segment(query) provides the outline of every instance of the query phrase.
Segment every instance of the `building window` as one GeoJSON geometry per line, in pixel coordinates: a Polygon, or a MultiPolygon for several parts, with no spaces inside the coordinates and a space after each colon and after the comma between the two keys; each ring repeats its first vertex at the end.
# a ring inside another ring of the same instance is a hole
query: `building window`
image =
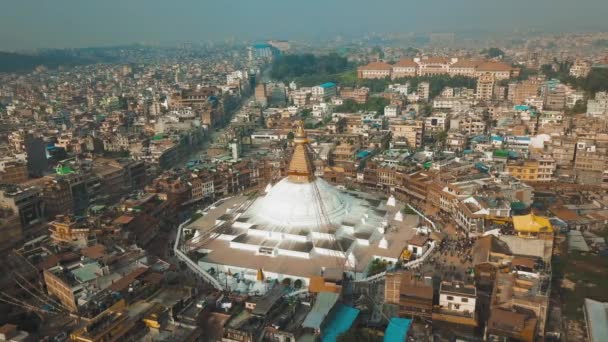
{"type": "Polygon", "coordinates": [[[461,298],[461,302],[466,303],[468,302],[468,298],[461,298]]]}
{"type": "Polygon", "coordinates": [[[455,298],[452,296],[447,296],[447,300],[452,300],[455,298]]]}

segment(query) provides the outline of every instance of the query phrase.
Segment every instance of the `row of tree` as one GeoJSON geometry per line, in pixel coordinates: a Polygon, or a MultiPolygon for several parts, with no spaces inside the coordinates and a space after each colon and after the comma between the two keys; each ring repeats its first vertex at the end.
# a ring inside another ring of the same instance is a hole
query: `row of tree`
{"type": "Polygon", "coordinates": [[[337,106],[334,110],[334,112],[343,113],[355,113],[361,111],[369,112],[370,111],[374,111],[379,114],[384,114],[384,107],[388,105],[391,102],[387,99],[382,97],[371,97],[367,102],[362,104],[358,103],[351,99],[346,99],[341,106],[337,106]]]}
{"type": "Polygon", "coordinates": [[[569,74],[569,71],[573,64],[571,61],[561,61],[554,60],[554,64],[546,64],[541,67],[541,73],[550,79],[557,79],[576,88],[585,91],[591,98],[596,92],[603,91],[608,91],[608,68],[592,68],[587,77],[581,77],[577,78],[569,74]]]}
{"type": "Polygon", "coordinates": [[[335,53],[326,55],[316,56],[312,54],[300,54],[286,55],[276,59],[272,64],[270,75],[273,79],[284,81],[290,81],[299,77],[318,75],[319,77],[341,73],[353,68],[353,65],[344,57],[342,57],[335,53]]]}

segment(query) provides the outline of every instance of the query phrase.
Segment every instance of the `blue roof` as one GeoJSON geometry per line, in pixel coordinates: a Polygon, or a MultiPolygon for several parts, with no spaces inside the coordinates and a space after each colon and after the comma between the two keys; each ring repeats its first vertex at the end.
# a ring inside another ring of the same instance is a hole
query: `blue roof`
{"type": "Polygon", "coordinates": [[[483,142],[487,141],[487,137],[483,135],[480,135],[476,136],[470,139],[473,141],[476,142],[483,142]]]}
{"type": "Polygon", "coordinates": [[[403,318],[397,318],[393,317],[390,321],[385,333],[383,342],[402,342],[404,341],[411,326],[412,320],[403,318]]]}
{"type": "Polygon", "coordinates": [[[591,342],[608,341],[608,303],[604,303],[587,298],[585,298],[585,311],[589,327],[590,336],[589,341],[591,342]]]}
{"type": "Polygon", "coordinates": [[[371,154],[371,152],[366,150],[364,150],[357,153],[357,158],[364,158],[371,154]]]}
{"type": "Polygon", "coordinates": [[[526,111],[530,109],[530,107],[526,105],[518,105],[514,106],[514,108],[516,111],[526,111]]]}
{"type": "Polygon", "coordinates": [[[259,44],[255,44],[254,43],[253,48],[258,49],[270,48],[271,46],[270,44],[264,43],[257,43],[259,44]]]}
{"type": "Polygon", "coordinates": [[[332,82],[328,82],[321,84],[320,87],[325,88],[337,87],[336,86],[336,84],[332,82]]]}
{"type": "Polygon", "coordinates": [[[492,141],[502,141],[504,140],[502,136],[497,136],[495,135],[491,137],[492,141]]]}
{"type": "Polygon", "coordinates": [[[350,328],[357,317],[360,311],[359,309],[353,308],[342,304],[338,304],[334,313],[333,314],[331,319],[326,326],[322,333],[322,342],[333,342],[337,341],[337,337],[348,330],[350,328]]]}
{"type": "Polygon", "coordinates": [[[326,292],[322,292],[318,294],[317,299],[311,310],[301,325],[306,328],[320,329],[321,325],[339,298],[339,294],[335,293],[326,292]]]}

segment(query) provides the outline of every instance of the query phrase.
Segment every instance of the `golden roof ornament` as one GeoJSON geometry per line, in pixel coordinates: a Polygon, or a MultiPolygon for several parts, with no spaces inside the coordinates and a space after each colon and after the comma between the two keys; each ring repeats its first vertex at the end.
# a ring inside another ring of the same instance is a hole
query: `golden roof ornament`
{"type": "Polygon", "coordinates": [[[290,181],[297,183],[305,183],[313,181],[314,179],[312,160],[309,154],[308,147],[308,141],[306,132],[304,128],[304,122],[301,120],[297,122],[297,126],[294,138],[294,151],[288,169],[288,177],[290,181]]]}

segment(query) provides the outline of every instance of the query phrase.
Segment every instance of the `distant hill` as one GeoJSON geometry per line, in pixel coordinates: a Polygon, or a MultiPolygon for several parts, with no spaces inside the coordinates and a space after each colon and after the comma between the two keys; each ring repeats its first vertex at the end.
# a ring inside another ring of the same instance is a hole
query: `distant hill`
{"type": "Polygon", "coordinates": [[[101,54],[92,54],[90,53],[84,54],[77,50],[50,50],[39,53],[30,55],[17,53],[5,52],[0,52],[0,72],[28,72],[41,65],[51,69],[61,66],[70,66],[83,65],[106,62],[110,62],[115,59],[101,54]]]}

